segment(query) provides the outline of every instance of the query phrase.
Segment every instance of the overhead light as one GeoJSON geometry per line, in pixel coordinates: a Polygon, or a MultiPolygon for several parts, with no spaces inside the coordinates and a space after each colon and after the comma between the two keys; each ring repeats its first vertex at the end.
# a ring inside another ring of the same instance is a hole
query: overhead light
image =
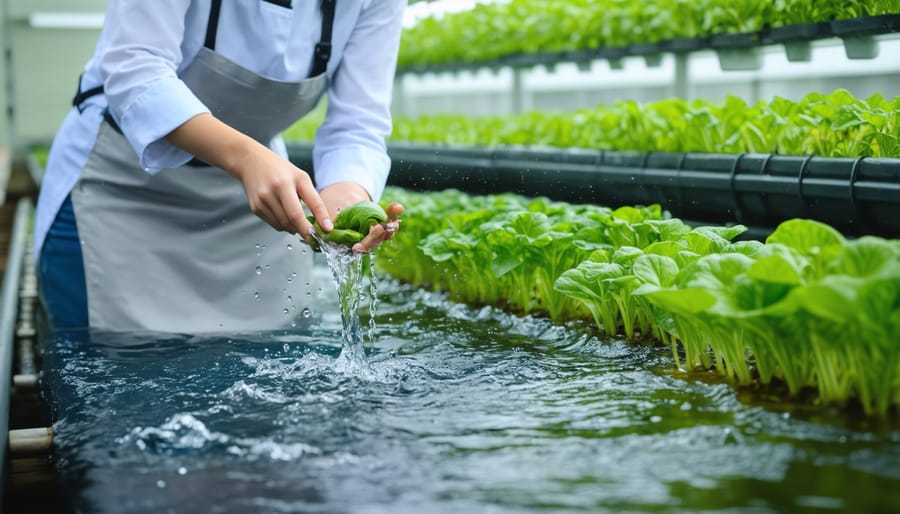
{"type": "Polygon", "coordinates": [[[50,12],[34,12],[29,15],[29,25],[35,28],[52,28],[75,29],[98,29],[102,28],[105,16],[101,13],[72,13],[50,12]]]}
{"type": "Polygon", "coordinates": [[[509,2],[509,0],[429,0],[425,1],[411,2],[405,11],[404,26],[410,27],[416,24],[420,19],[433,16],[439,17],[444,14],[468,10],[473,8],[480,3],[484,4],[509,2]]]}

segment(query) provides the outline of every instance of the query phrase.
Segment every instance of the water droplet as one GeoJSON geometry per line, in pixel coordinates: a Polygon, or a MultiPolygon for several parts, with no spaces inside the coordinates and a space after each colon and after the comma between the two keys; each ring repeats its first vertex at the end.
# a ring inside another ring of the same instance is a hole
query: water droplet
{"type": "Polygon", "coordinates": [[[308,308],[304,308],[301,314],[304,318],[308,318],[311,317],[311,312],[308,308]]]}
{"type": "Polygon", "coordinates": [[[261,249],[265,250],[264,249],[266,248],[266,246],[264,243],[262,246],[261,244],[261,249]]]}
{"type": "Polygon", "coordinates": [[[256,266],[255,271],[257,275],[261,275],[262,272],[262,268],[260,266],[256,266]]]}
{"type": "Polygon", "coordinates": [[[184,475],[188,472],[187,471],[185,467],[179,467],[178,470],[178,474],[180,475],[184,475]]]}
{"type": "Polygon", "coordinates": [[[290,347],[288,343],[285,343],[283,346],[283,350],[284,352],[288,352],[290,351],[290,347]]]}
{"type": "Polygon", "coordinates": [[[293,247],[291,243],[288,243],[287,246],[287,250],[290,251],[294,248],[293,247]]]}
{"type": "Polygon", "coordinates": [[[290,294],[287,298],[290,303],[293,303],[292,295],[291,297],[290,294]]]}
{"type": "Polygon", "coordinates": [[[297,273],[296,272],[292,272],[291,276],[294,277],[298,276],[297,275],[297,273]]]}
{"type": "Polygon", "coordinates": [[[260,298],[260,294],[259,292],[255,292],[254,295],[254,299],[259,300],[260,298]]]}
{"type": "Polygon", "coordinates": [[[160,488],[165,488],[166,484],[165,481],[161,480],[158,480],[156,483],[157,487],[160,488]]]}
{"type": "Polygon", "coordinates": [[[266,270],[270,269],[270,265],[267,264],[265,267],[266,270]]]}
{"type": "Polygon", "coordinates": [[[307,291],[306,294],[307,297],[311,297],[312,293],[309,291],[307,291]]]}
{"type": "Polygon", "coordinates": [[[293,327],[296,327],[296,321],[294,321],[292,320],[290,324],[292,328],[293,327]]]}
{"type": "Polygon", "coordinates": [[[283,310],[283,314],[286,315],[288,315],[290,311],[288,310],[290,309],[284,308],[283,310]]]}
{"type": "Polygon", "coordinates": [[[255,245],[256,249],[260,249],[260,244],[258,243],[255,245]]]}

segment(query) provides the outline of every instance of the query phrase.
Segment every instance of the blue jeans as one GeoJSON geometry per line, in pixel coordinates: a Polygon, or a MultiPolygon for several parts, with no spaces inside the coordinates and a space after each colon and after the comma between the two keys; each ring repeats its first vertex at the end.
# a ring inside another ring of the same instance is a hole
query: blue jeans
{"type": "Polygon", "coordinates": [[[82,250],[71,198],[67,197],[53,222],[40,252],[38,269],[43,303],[53,328],[88,327],[87,297],[82,250]]]}

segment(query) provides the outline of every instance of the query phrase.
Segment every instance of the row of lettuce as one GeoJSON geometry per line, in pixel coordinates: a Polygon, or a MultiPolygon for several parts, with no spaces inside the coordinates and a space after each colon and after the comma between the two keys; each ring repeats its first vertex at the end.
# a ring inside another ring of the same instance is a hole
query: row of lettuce
{"type": "MultiPolygon", "coordinates": [[[[490,147],[505,145],[568,147],[603,150],[654,152],[765,153],[832,157],[900,157],[900,97],[888,99],[878,93],[866,99],[856,98],[847,90],[839,89],[829,94],[810,93],[797,102],[780,97],[751,104],[733,95],[720,102],[674,99],[645,103],[629,101],[568,112],[531,112],[520,115],[471,117],[451,114],[395,119],[391,140],[436,144],[454,144],[490,147]]],[[[285,133],[286,140],[311,141],[322,118],[321,114],[298,122],[285,133]]]]}
{"type": "Polygon", "coordinates": [[[376,263],[380,270],[410,284],[446,291],[456,301],[500,306],[514,312],[544,314],[556,321],[592,320],[605,334],[655,340],[670,345],[677,365],[686,369],[714,369],[738,385],[783,383],[792,394],[813,389],[824,404],[860,403],[867,414],[883,416],[900,406],[900,241],[869,236],[849,241],[832,228],[816,221],[797,219],[782,223],[766,241],[734,241],[746,228],[739,226],[690,226],[665,214],[659,206],[610,208],[526,198],[510,194],[475,196],[452,190],[429,194],[389,187],[384,200],[403,202],[407,209],[402,230],[389,245],[383,245],[376,263]]]}
{"type": "Polygon", "coordinates": [[[507,2],[477,3],[472,9],[423,19],[403,32],[399,58],[401,68],[453,62],[480,62],[503,56],[541,52],[557,52],[631,45],[732,33],[759,32],[767,28],[900,13],[900,0],[783,0],[773,1],[739,0],[569,0],[562,2],[548,2],[544,0],[511,0],[507,2]]]}

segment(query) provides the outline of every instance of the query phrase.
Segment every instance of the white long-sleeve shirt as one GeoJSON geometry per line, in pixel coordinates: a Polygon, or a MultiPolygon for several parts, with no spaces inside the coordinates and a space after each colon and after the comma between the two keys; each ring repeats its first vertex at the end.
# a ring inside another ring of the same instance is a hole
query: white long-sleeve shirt
{"type": "MultiPolygon", "coordinates": [[[[73,187],[92,149],[107,105],[140,160],[141,167],[151,174],[185,164],[192,156],[161,139],[193,116],[209,111],[178,77],[203,47],[212,0],[110,0],[96,51],[86,66],[81,81],[81,92],[102,84],[105,94],[92,97],[68,113],[52,144],[35,218],[35,248],[38,253],[60,206],[73,187]]],[[[390,166],[383,139],[391,132],[390,103],[405,0],[338,0],[333,27],[332,51],[327,68],[329,81],[327,115],[316,135],[313,154],[316,186],[320,189],[334,183],[348,181],[362,185],[375,200],[381,197],[390,166]]],[[[320,0],[293,0],[288,8],[269,0],[224,0],[220,13],[215,51],[245,68],[271,79],[292,82],[307,78],[312,68],[314,46],[320,41],[322,24],[320,0]]],[[[279,139],[272,146],[284,155],[284,145],[279,139]]]]}

